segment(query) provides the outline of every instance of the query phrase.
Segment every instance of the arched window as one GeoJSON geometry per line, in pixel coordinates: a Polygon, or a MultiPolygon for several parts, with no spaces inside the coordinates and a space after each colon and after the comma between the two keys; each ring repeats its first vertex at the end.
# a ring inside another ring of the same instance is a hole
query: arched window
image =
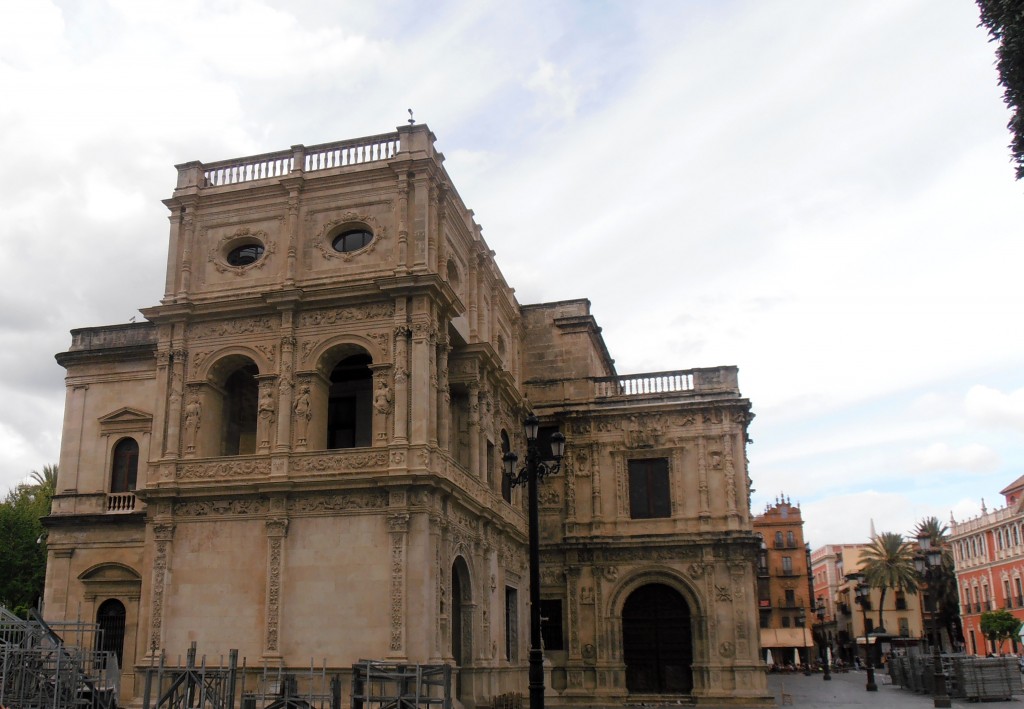
{"type": "Polygon", "coordinates": [[[97,638],[97,650],[113,653],[117,659],[118,667],[122,667],[123,657],[123,649],[126,621],[126,612],[125,607],[118,599],[108,599],[101,604],[97,612],[97,624],[102,632],[97,638]]]}
{"type": "Polygon", "coordinates": [[[372,402],[373,388],[372,373],[368,365],[373,361],[368,354],[362,353],[348,356],[341,360],[331,372],[327,422],[327,449],[360,447],[372,446],[372,402]]]}
{"type": "Polygon", "coordinates": [[[786,531],[786,541],[788,547],[795,547],[796,545],[794,532],[790,531],[786,531]]]}
{"type": "Polygon", "coordinates": [[[139,450],[137,442],[131,438],[125,438],[118,442],[114,449],[111,476],[110,493],[122,493],[134,491],[136,487],[139,450]]]}
{"type": "Polygon", "coordinates": [[[775,548],[783,548],[783,533],[780,531],[776,531],[774,537],[775,548]]]}

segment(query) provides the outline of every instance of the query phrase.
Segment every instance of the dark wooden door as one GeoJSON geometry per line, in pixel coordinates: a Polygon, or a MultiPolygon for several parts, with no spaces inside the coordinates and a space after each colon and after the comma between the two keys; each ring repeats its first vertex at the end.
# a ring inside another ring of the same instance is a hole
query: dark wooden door
{"type": "Polygon", "coordinates": [[[624,605],[622,614],[623,646],[627,686],[629,692],[646,693],[689,693],[692,689],[692,646],[690,613],[688,605],[678,592],[664,584],[651,584],[638,589],[631,594],[624,605]]]}

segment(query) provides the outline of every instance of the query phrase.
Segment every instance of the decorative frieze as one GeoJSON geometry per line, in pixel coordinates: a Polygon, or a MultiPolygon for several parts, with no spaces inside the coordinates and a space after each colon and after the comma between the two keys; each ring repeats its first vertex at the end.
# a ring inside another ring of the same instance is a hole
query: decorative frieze
{"type": "Polygon", "coordinates": [[[201,339],[261,334],[271,332],[276,326],[276,319],[268,316],[243,318],[221,321],[194,323],[188,326],[187,332],[190,339],[201,339]]]}
{"type": "Polygon", "coordinates": [[[288,514],[331,513],[376,509],[382,509],[388,506],[388,494],[386,490],[365,492],[361,491],[332,493],[319,495],[306,495],[297,497],[288,501],[288,514]]]}
{"type": "Polygon", "coordinates": [[[175,517],[197,517],[255,515],[266,513],[269,509],[269,504],[267,500],[262,498],[232,498],[230,499],[206,500],[190,500],[174,503],[172,509],[175,517]]]}
{"type": "Polygon", "coordinates": [[[265,458],[260,459],[222,460],[215,461],[178,464],[176,478],[180,480],[206,480],[260,477],[269,476],[271,469],[270,461],[265,458]]]}
{"type": "Polygon", "coordinates": [[[394,313],[394,306],[392,302],[340,308],[327,308],[303,312],[299,318],[299,328],[305,328],[365,321],[392,317],[394,313]]]}
{"type": "Polygon", "coordinates": [[[289,467],[292,472],[306,473],[386,470],[388,466],[389,456],[387,451],[380,450],[369,452],[353,452],[349,451],[326,453],[318,455],[309,455],[295,456],[290,459],[289,467]]]}

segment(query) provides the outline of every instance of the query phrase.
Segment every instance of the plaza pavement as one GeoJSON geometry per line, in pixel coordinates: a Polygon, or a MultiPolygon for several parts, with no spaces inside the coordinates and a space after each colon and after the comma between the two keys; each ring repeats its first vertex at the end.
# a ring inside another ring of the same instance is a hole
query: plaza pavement
{"type": "MultiPolygon", "coordinates": [[[[832,681],[824,681],[820,673],[807,676],[800,674],[768,674],[768,688],[775,698],[776,705],[780,704],[782,692],[792,695],[794,707],[840,709],[855,707],[872,707],[876,709],[922,709],[933,706],[932,696],[918,694],[888,683],[889,679],[885,673],[876,671],[877,692],[865,691],[866,675],[864,671],[850,671],[845,673],[834,673],[832,681]]],[[[979,703],[958,699],[952,699],[952,707],[971,707],[975,709],[1022,706],[1022,697],[1017,695],[1009,702],[1004,701],[979,703]]]]}

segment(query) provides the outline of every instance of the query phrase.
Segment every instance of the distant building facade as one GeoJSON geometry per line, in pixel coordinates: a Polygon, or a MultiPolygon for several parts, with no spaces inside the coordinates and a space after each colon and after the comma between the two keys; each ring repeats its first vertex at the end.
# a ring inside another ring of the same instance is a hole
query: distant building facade
{"type": "MultiPolygon", "coordinates": [[[[170,199],[170,239],[164,298],[137,324],[78,329],[58,361],[68,372],[59,479],[50,517],[45,612],[50,619],[97,619],[122,658],[122,703],[141,694],[140,672],[161,654],[180,655],[193,642],[212,657],[236,648],[251,666],[307,667],[311,657],[343,675],[359,658],[454,665],[456,695],[465,707],[483,706],[500,693],[525,690],[528,631],[527,525],[523,490],[510,488],[500,471],[504,451],[526,452],[522,420],[531,411],[541,418],[541,440],[560,430],[569,441],[561,473],[541,481],[541,598],[551,706],[624,705],[652,695],[684,697],[697,704],[767,703],[754,592],[758,542],[752,527],[745,447],[751,406],[739,390],[734,366],[619,376],[585,299],[521,306],[499,270],[476,222],[451,183],[427,126],[413,125],[391,134],[214,163],[184,163],[170,199]]],[[[804,568],[802,542],[794,547],[794,569],[804,568]]]]}
{"type": "Polygon", "coordinates": [[[804,541],[801,509],[784,496],[780,496],[759,515],[754,518],[753,529],[762,539],[758,568],[758,601],[761,644],[764,649],[772,649],[774,662],[780,665],[793,662],[797,655],[802,663],[815,659],[814,643],[810,627],[815,621],[807,547],[804,541]]]}
{"type": "Polygon", "coordinates": [[[846,662],[852,662],[855,656],[863,657],[864,643],[876,644],[877,638],[873,636],[884,629],[884,643],[897,646],[917,644],[923,636],[922,596],[918,593],[907,593],[890,588],[885,592],[883,613],[879,613],[882,596],[882,589],[872,588],[867,605],[863,606],[856,602],[856,583],[849,578],[862,571],[861,554],[868,544],[829,544],[812,551],[812,573],[815,578],[815,590],[827,588],[832,592],[826,604],[826,631],[833,634],[835,654],[846,662]]]}
{"type": "Polygon", "coordinates": [[[950,519],[949,539],[953,551],[966,653],[984,655],[993,652],[1019,652],[1019,643],[1014,639],[999,648],[981,632],[980,619],[982,612],[998,609],[1005,609],[1024,622],[1024,475],[1000,491],[1006,506],[989,511],[982,500],[981,515],[961,522],[950,519]]]}
{"type": "Polygon", "coordinates": [[[823,641],[830,649],[834,657],[839,657],[838,648],[849,646],[852,638],[850,623],[846,617],[850,613],[844,613],[842,628],[839,622],[839,592],[846,582],[842,571],[848,566],[854,568],[864,544],[827,544],[812,550],[810,555],[813,596],[815,605],[822,605],[824,610],[820,632],[823,641]]]}

